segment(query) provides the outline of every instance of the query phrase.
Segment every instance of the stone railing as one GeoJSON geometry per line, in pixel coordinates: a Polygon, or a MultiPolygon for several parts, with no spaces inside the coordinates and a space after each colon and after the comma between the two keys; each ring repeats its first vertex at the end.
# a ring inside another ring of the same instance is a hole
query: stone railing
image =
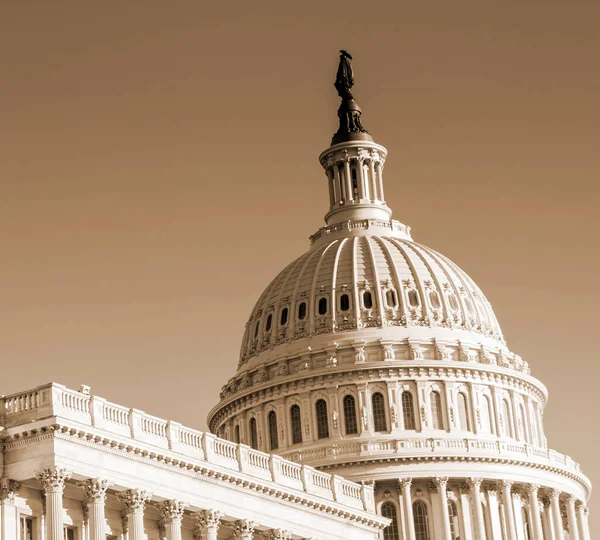
{"type": "Polygon", "coordinates": [[[464,438],[448,437],[442,438],[414,437],[412,438],[392,438],[376,440],[341,443],[297,450],[284,453],[284,457],[299,464],[310,463],[319,467],[339,463],[357,461],[380,457],[384,459],[408,457],[413,458],[440,456],[454,456],[477,459],[488,458],[505,458],[509,460],[521,460],[536,465],[555,467],[579,478],[585,483],[590,483],[582,473],[580,465],[568,456],[550,449],[545,449],[517,441],[489,440],[481,438],[464,438]]]}
{"type": "Polygon", "coordinates": [[[390,231],[399,232],[405,237],[410,240],[410,227],[395,220],[369,219],[361,219],[359,220],[349,220],[320,228],[318,231],[309,237],[311,244],[313,244],[322,237],[326,237],[334,233],[341,231],[350,231],[358,229],[368,230],[369,228],[386,229],[390,231]]]}
{"type": "Polygon", "coordinates": [[[103,398],[72,390],[58,384],[52,383],[24,392],[2,397],[0,409],[0,423],[6,430],[54,417],[58,420],[70,420],[93,427],[118,437],[124,437],[160,448],[254,477],[311,494],[349,507],[375,513],[373,488],[345,480],[338,476],[321,472],[307,465],[301,465],[278,456],[258,451],[242,444],[237,444],[220,438],[210,433],[198,431],[169,420],[164,420],[135,409],[129,409],[109,402],[103,398]]]}

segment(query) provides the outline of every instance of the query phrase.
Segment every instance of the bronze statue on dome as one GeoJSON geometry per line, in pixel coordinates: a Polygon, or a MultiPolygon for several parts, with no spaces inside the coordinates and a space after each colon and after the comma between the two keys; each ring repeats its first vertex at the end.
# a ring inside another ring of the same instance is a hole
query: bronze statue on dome
{"type": "Polygon", "coordinates": [[[352,57],[346,50],[340,50],[340,58],[336,78],[334,85],[340,97],[344,100],[350,100],[354,99],[350,89],[354,86],[354,78],[351,63],[352,57]]]}

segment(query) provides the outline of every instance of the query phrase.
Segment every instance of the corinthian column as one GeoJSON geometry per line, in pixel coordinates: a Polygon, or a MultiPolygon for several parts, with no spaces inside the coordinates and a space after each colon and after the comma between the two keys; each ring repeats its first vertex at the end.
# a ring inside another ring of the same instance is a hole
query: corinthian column
{"type": "Polygon", "coordinates": [[[45,518],[46,533],[45,540],[63,540],[64,536],[63,523],[63,500],[62,500],[65,481],[71,476],[64,468],[47,468],[35,475],[37,479],[42,485],[46,499],[46,520],[45,518]]]}
{"type": "Polygon", "coordinates": [[[270,531],[269,531],[266,536],[267,540],[291,540],[291,533],[285,530],[279,529],[274,529],[270,531]]]}
{"type": "Polygon", "coordinates": [[[196,526],[197,536],[205,540],[217,540],[218,531],[220,524],[220,519],[222,516],[221,512],[214,510],[203,510],[192,515],[196,520],[196,526]]]}
{"type": "Polygon", "coordinates": [[[569,529],[569,540],[580,540],[580,537],[576,515],[575,506],[576,498],[572,495],[568,495],[566,499],[567,505],[567,517],[569,529]]]}
{"type": "Polygon", "coordinates": [[[507,523],[508,537],[510,540],[517,539],[517,535],[515,523],[514,508],[513,500],[511,491],[512,489],[512,482],[506,481],[501,481],[502,495],[502,500],[507,523]]]}
{"type": "Polygon", "coordinates": [[[105,540],[106,536],[105,531],[105,511],[104,507],[106,498],[106,493],[108,486],[108,481],[104,479],[89,479],[77,484],[84,490],[87,505],[89,525],[88,526],[88,536],[89,540],[105,540]]]}
{"type": "Polygon", "coordinates": [[[404,506],[404,514],[406,521],[406,529],[408,536],[408,540],[416,540],[416,535],[415,531],[412,505],[411,490],[412,478],[402,478],[400,481],[404,506]]]}
{"type": "Polygon", "coordinates": [[[181,540],[181,523],[185,507],[186,506],[179,501],[175,500],[169,500],[157,505],[157,507],[162,517],[162,521],[165,527],[166,535],[166,540],[181,540]]]}
{"type": "Polygon", "coordinates": [[[481,497],[481,486],[483,479],[481,478],[472,478],[467,481],[467,483],[471,489],[471,494],[473,502],[475,517],[476,536],[478,540],[484,540],[486,539],[484,518],[481,497]]]}
{"type": "Polygon", "coordinates": [[[532,520],[532,524],[534,540],[544,540],[543,535],[543,530],[539,504],[538,495],[539,485],[535,484],[530,484],[527,488],[528,493],[529,497],[529,505],[531,510],[532,520]]]}
{"type": "Polygon", "coordinates": [[[589,512],[587,506],[583,502],[579,501],[576,506],[577,510],[577,514],[580,533],[581,540],[590,540],[589,526],[587,521],[587,517],[589,512]]]}
{"type": "Polygon", "coordinates": [[[235,540],[252,540],[253,535],[256,524],[255,522],[248,520],[239,520],[234,522],[233,531],[233,536],[235,540]]]}
{"type": "Polygon", "coordinates": [[[144,511],[146,502],[151,499],[151,494],[143,490],[137,489],[132,489],[118,494],[118,498],[125,505],[125,513],[127,518],[128,534],[128,540],[145,540],[144,523],[144,511]]]}
{"type": "Polygon", "coordinates": [[[562,539],[563,535],[563,526],[561,514],[560,509],[560,504],[559,500],[561,492],[557,489],[553,489],[550,493],[550,506],[552,523],[554,531],[554,535],[556,539],[562,539]]]}
{"type": "Polygon", "coordinates": [[[21,487],[20,483],[8,478],[2,478],[0,481],[0,532],[2,540],[10,540],[18,538],[18,510],[15,504],[15,497],[21,487]]]}
{"type": "Polygon", "coordinates": [[[442,512],[443,526],[444,536],[443,535],[444,540],[452,540],[452,535],[449,516],[448,508],[447,489],[448,477],[435,477],[434,482],[438,489],[440,501],[442,512]]]}

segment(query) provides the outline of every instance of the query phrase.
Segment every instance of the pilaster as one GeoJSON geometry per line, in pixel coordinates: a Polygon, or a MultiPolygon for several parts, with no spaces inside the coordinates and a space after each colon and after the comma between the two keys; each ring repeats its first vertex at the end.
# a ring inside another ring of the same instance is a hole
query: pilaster
{"type": "Polygon", "coordinates": [[[18,493],[21,487],[20,483],[8,478],[2,478],[0,481],[0,536],[1,540],[18,540],[19,520],[18,510],[15,503],[15,497],[18,493]]]}

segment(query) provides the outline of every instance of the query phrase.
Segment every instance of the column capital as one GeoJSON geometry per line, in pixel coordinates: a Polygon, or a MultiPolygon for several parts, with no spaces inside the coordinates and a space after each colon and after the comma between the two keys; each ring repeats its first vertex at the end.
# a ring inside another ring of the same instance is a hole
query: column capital
{"type": "Polygon", "coordinates": [[[122,502],[125,507],[126,514],[139,513],[143,513],[146,503],[150,500],[152,495],[145,490],[137,489],[131,489],[117,494],[117,498],[122,502]]]}
{"type": "Polygon", "coordinates": [[[513,482],[511,481],[505,480],[501,480],[499,483],[500,488],[502,492],[506,492],[510,494],[512,490],[513,482]]]}
{"type": "Polygon", "coordinates": [[[267,532],[266,536],[267,540],[291,540],[291,536],[292,536],[290,532],[282,529],[274,529],[267,532]]]}
{"type": "Polygon", "coordinates": [[[540,486],[539,484],[531,483],[526,486],[526,490],[529,495],[536,496],[537,498],[538,489],[539,491],[540,486]]]}
{"type": "Polygon", "coordinates": [[[488,497],[497,497],[498,492],[497,491],[497,490],[492,487],[490,487],[486,489],[486,494],[487,492],[488,497]]]}
{"type": "Polygon", "coordinates": [[[477,477],[473,477],[475,478],[470,478],[466,480],[467,485],[472,488],[476,488],[478,489],[480,488],[483,481],[483,478],[477,477]]]}
{"type": "Polygon", "coordinates": [[[401,487],[403,490],[406,489],[410,490],[412,483],[412,478],[402,478],[398,480],[401,487]]]}
{"type": "Polygon", "coordinates": [[[162,520],[167,524],[170,523],[177,523],[181,522],[186,505],[179,501],[174,499],[172,499],[157,504],[156,507],[161,515],[162,520]]]}
{"type": "Polygon", "coordinates": [[[0,478],[0,503],[2,504],[6,503],[10,504],[14,504],[15,496],[20,491],[21,487],[21,483],[11,479],[7,478],[0,478]]]}
{"type": "Polygon", "coordinates": [[[42,485],[45,493],[52,493],[63,492],[65,481],[71,477],[71,473],[67,472],[66,468],[50,467],[51,468],[46,468],[36,474],[36,478],[42,485]]]}
{"type": "Polygon", "coordinates": [[[88,479],[77,483],[77,486],[82,488],[85,493],[86,502],[89,504],[96,503],[104,503],[106,499],[106,494],[109,484],[108,480],[104,479],[96,478],[94,479],[88,479]]]}
{"type": "Polygon", "coordinates": [[[250,520],[238,520],[234,522],[233,529],[233,537],[237,540],[251,540],[254,532],[254,530],[257,524],[250,520]]]}
{"type": "Polygon", "coordinates": [[[559,499],[562,492],[558,489],[554,488],[549,491],[550,498],[558,500],[559,499]]]}
{"type": "Polygon", "coordinates": [[[459,493],[464,495],[469,493],[469,486],[468,484],[463,482],[457,485],[459,493]]]}
{"type": "Polygon", "coordinates": [[[210,509],[192,513],[192,517],[196,519],[196,528],[200,534],[211,530],[216,532],[220,524],[220,520],[223,514],[215,510],[210,509]]]}
{"type": "Polygon", "coordinates": [[[581,510],[585,508],[586,507],[585,503],[581,500],[577,500],[576,499],[575,504],[576,509],[581,510]]]}
{"type": "Polygon", "coordinates": [[[578,499],[572,494],[568,494],[565,496],[565,500],[567,504],[572,505],[574,506],[578,499]]]}
{"type": "Polygon", "coordinates": [[[447,488],[447,486],[449,479],[448,477],[443,477],[435,476],[433,480],[433,483],[439,488],[447,488]]]}

